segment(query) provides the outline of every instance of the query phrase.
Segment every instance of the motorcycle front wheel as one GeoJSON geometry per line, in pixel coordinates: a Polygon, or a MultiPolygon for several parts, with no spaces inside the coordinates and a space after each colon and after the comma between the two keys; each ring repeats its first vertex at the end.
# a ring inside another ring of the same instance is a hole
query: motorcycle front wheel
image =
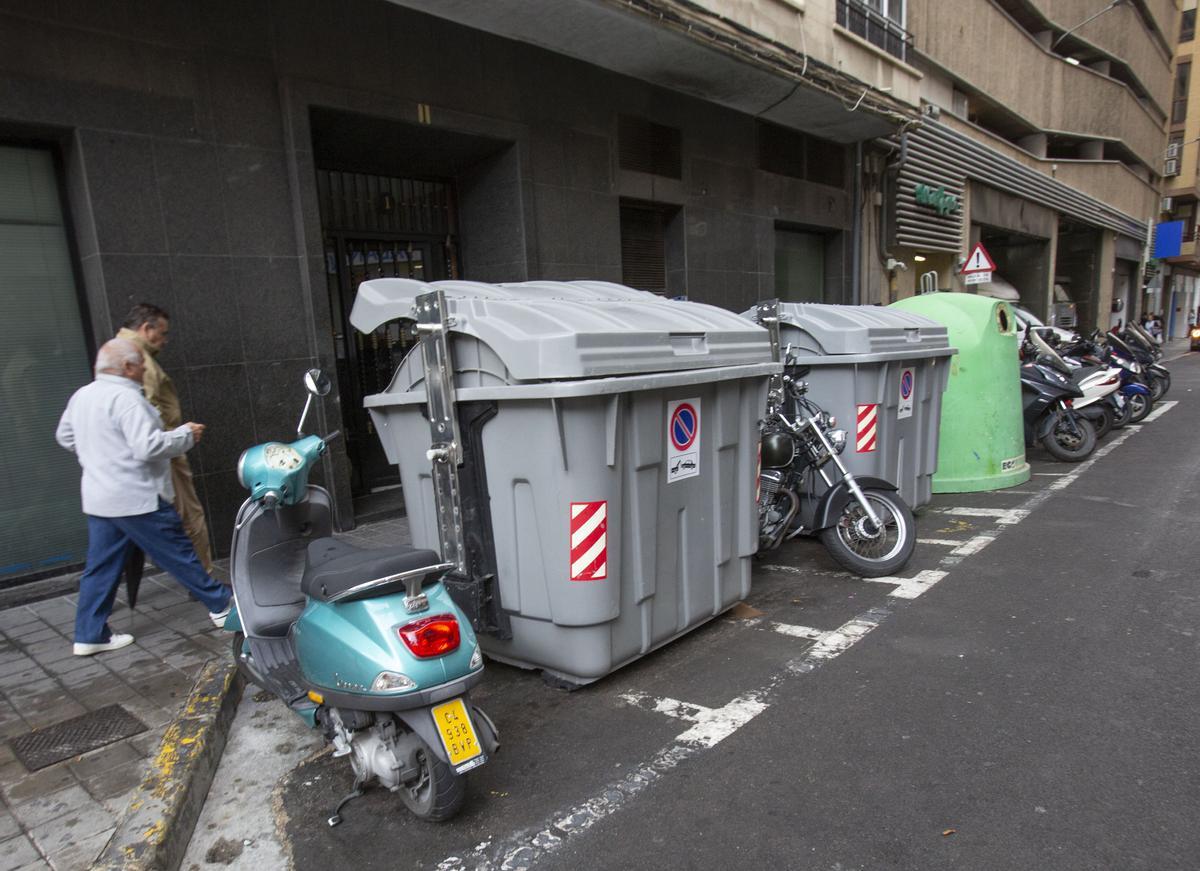
{"type": "Polygon", "coordinates": [[[466,777],[458,775],[426,745],[416,752],[419,771],[418,779],[410,786],[401,784],[397,791],[404,805],[418,818],[430,822],[443,822],[455,816],[464,804],[466,793],[466,777]]]}
{"type": "Polygon", "coordinates": [[[1118,407],[1114,409],[1114,416],[1113,429],[1118,429],[1123,427],[1132,420],[1132,408],[1127,397],[1125,397],[1124,402],[1118,407]]]}
{"type": "Polygon", "coordinates": [[[1095,429],[1089,420],[1077,416],[1074,421],[1075,429],[1073,430],[1070,422],[1064,417],[1060,417],[1049,434],[1042,439],[1042,446],[1056,459],[1066,462],[1079,462],[1086,458],[1095,450],[1097,438],[1095,429]]]}
{"type": "Polygon", "coordinates": [[[916,541],[915,518],[907,505],[895,492],[866,488],[863,493],[881,522],[881,529],[876,530],[857,499],[851,497],[833,525],[820,532],[821,541],[835,561],[847,570],[863,577],[879,577],[893,574],[905,565],[912,555],[916,541]]]}

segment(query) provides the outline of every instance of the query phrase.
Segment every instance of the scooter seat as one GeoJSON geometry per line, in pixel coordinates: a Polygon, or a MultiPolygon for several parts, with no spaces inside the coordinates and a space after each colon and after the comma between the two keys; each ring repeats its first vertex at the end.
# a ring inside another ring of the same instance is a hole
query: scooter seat
{"type": "MultiPolygon", "coordinates": [[[[427,549],[418,549],[408,545],[372,548],[361,548],[342,540],[331,538],[319,538],[309,544],[301,588],[304,594],[320,601],[329,601],[353,588],[374,580],[427,567],[437,566],[441,561],[437,553],[427,549]]],[[[376,594],[381,595],[391,590],[381,590],[376,594]]]]}

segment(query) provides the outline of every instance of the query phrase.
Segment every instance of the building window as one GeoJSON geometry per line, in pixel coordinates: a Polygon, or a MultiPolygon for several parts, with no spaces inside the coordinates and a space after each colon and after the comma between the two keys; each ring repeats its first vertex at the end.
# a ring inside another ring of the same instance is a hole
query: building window
{"type": "Polygon", "coordinates": [[[803,134],[793,130],[766,123],[759,123],[758,128],[759,168],[769,172],[840,188],[845,187],[845,148],[836,143],[803,134]]]}
{"type": "Polygon", "coordinates": [[[682,210],[676,206],[622,199],[620,205],[620,230],[622,273],[622,283],[633,288],[671,296],[683,294],[683,266],[679,236],[682,230],[680,217],[682,210]]]}
{"type": "Polygon", "coordinates": [[[1183,12],[1182,15],[1179,41],[1182,43],[1194,40],[1195,31],[1196,9],[1191,9],[1183,12]]]}
{"type": "Polygon", "coordinates": [[[1175,78],[1171,120],[1173,124],[1182,123],[1186,120],[1191,61],[1178,63],[1175,78]]]}
{"type": "Polygon", "coordinates": [[[648,173],[675,179],[682,179],[682,160],[681,133],[679,129],[653,123],[645,119],[623,115],[618,117],[618,147],[620,168],[648,173]]]}
{"type": "Polygon", "coordinates": [[[837,0],[837,23],[848,30],[903,61],[907,60],[908,54],[912,47],[912,38],[905,28],[905,0],[837,0]]]}

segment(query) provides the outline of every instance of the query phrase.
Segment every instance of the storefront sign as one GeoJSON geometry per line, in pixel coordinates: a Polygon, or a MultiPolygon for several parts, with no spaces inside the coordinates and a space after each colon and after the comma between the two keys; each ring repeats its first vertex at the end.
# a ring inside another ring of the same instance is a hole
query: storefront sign
{"type": "Polygon", "coordinates": [[[924,183],[920,183],[915,186],[914,197],[917,203],[934,208],[942,216],[951,214],[959,209],[958,197],[946,192],[944,185],[935,189],[924,183]]]}

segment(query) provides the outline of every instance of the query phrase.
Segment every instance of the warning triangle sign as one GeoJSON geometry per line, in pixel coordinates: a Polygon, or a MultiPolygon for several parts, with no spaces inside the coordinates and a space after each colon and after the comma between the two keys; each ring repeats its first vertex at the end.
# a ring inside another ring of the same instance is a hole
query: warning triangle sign
{"type": "Polygon", "coordinates": [[[976,243],[960,272],[965,275],[975,273],[995,271],[996,267],[993,261],[988,254],[981,243],[976,243]]]}

